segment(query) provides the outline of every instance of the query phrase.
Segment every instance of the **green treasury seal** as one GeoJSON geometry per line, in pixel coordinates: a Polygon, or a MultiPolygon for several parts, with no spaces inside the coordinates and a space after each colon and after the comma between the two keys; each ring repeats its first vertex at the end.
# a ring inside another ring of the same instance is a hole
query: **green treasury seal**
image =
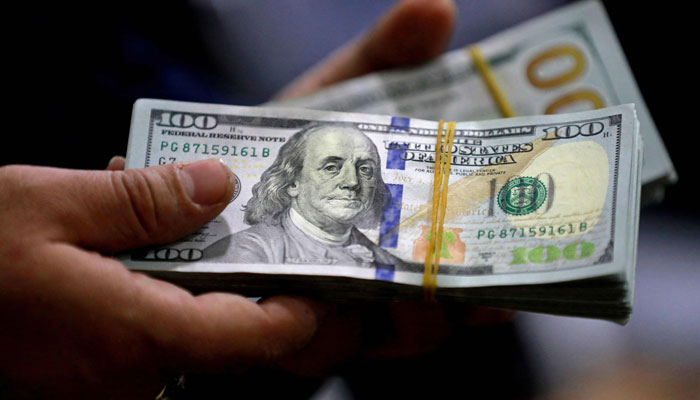
{"type": "Polygon", "coordinates": [[[517,177],[507,182],[500,190],[498,196],[498,204],[501,209],[508,214],[513,215],[525,215],[531,213],[539,208],[545,201],[547,197],[547,190],[544,184],[536,178],[528,177],[517,177]]]}

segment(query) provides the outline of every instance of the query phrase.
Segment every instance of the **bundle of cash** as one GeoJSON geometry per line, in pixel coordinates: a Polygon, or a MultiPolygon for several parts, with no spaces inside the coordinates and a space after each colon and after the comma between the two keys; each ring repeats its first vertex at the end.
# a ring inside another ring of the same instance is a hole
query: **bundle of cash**
{"type": "Polygon", "coordinates": [[[569,5],[502,32],[468,48],[451,51],[435,61],[415,68],[376,73],[342,83],[300,99],[268,104],[283,106],[350,112],[402,115],[423,119],[484,120],[504,117],[475,62],[473,48],[482,54],[502,93],[516,115],[552,114],[595,109],[617,104],[634,103],[641,123],[641,134],[645,143],[645,154],[642,175],[643,189],[642,204],[658,202],[663,198],[664,187],[677,179],[671,160],[640,93],[616,36],[603,7],[598,1],[586,1],[569,5]]]}
{"type": "Polygon", "coordinates": [[[216,157],[228,165],[235,174],[235,196],[224,212],[205,227],[173,244],[143,249],[119,256],[127,267],[175,282],[193,291],[227,290],[254,296],[282,293],[303,294],[331,299],[374,300],[423,298],[426,257],[439,259],[435,296],[440,301],[462,301],[486,306],[625,321],[631,312],[641,183],[642,143],[633,104],[568,114],[456,123],[450,149],[437,145],[438,122],[411,118],[312,110],[214,105],[143,99],[135,103],[127,157],[127,169],[216,157]],[[446,180],[443,230],[432,229],[436,149],[450,153],[451,168],[446,180]],[[440,244],[431,254],[428,245],[432,236],[441,231],[440,244]]]}

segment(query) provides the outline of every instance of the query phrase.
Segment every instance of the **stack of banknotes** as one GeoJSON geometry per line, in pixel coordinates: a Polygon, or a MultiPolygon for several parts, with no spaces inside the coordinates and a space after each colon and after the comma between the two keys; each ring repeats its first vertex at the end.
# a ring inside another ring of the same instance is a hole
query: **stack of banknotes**
{"type": "Polygon", "coordinates": [[[134,105],[126,168],[137,168],[218,157],[235,172],[234,198],[222,214],[195,233],[171,244],[138,250],[118,256],[131,269],[169,280],[196,292],[226,290],[253,296],[287,293],[351,301],[424,298],[425,259],[439,254],[435,297],[440,301],[462,302],[493,307],[605,319],[625,323],[631,311],[641,186],[643,151],[636,106],[630,104],[565,114],[532,116],[456,123],[452,146],[437,146],[439,122],[414,118],[290,108],[242,107],[143,99],[134,105]],[[435,229],[433,205],[437,149],[449,153],[450,170],[446,178],[443,230],[435,229]],[[432,235],[440,235],[440,244],[432,253],[428,250],[432,235]]]}
{"type": "Polygon", "coordinates": [[[642,175],[642,204],[662,201],[665,186],[677,179],[671,160],[640,93],[603,6],[597,1],[590,0],[569,5],[507,30],[467,48],[452,51],[433,62],[416,68],[376,73],[342,83],[305,98],[270,104],[276,105],[338,111],[396,115],[434,120],[441,119],[464,121],[504,118],[474,61],[473,50],[477,49],[483,55],[502,93],[516,115],[552,114],[595,109],[618,104],[634,103],[641,126],[640,131],[645,143],[645,154],[642,175]]]}

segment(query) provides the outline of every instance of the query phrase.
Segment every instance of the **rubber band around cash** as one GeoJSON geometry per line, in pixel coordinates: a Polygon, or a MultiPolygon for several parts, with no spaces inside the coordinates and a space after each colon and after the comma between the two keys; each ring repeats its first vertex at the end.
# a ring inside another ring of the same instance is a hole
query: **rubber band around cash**
{"type": "Polygon", "coordinates": [[[477,46],[468,46],[468,51],[473,60],[476,67],[483,79],[487,87],[503,116],[507,118],[512,117],[516,115],[508,102],[504,93],[500,88],[488,63],[480,50],[477,46]]]}
{"type": "MultiPolygon", "coordinates": [[[[443,229],[447,203],[447,196],[452,157],[452,147],[455,131],[456,122],[449,122],[448,127],[443,139],[444,120],[439,120],[438,131],[436,139],[434,181],[433,185],[432,216],[428,247],[425,258],[423,286],[425,299],[434,301],[437,288],[437,281],[440,259],[440,251],[442,244],[443,229]]],[[[486,86],[503,116],[507,118],[516,116],[504,93],[500,88],[488,63],[478,46],[469,46],[468,51],[476,68],[481,75],[486,86]]]]}
{"type": "Polygon", "coordinates": [[[433,301],[435,296],[440,258],[440,251],[442,244],[443,228],[446,212],[447,196],[452,157],[452,147],[454,138],[456,122],[449,122],[448,127],[443,140],[443,133],[444,121],[441,120],[438,125],[438,131],[436,141],[432,209],[432,216],[428,247],[424,264],[424,275],[423,284],[425,299],[433,301]]]}

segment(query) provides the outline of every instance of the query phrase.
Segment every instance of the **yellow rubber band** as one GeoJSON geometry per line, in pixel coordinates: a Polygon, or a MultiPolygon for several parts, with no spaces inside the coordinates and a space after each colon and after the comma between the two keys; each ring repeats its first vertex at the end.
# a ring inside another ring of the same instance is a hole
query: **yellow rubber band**
{"type": "Polygon", "coordinates": [[[447,152],[443,152],[443,172],[444,176],[443,181],[443,186],[440,192],[441,196],[439,206],[439,218],[438,229],[436,237],[436,248],[431,276],[431,288],[436,289],[439,265],[440,261],[440,250],[442,245],[443,233],[443,229],[446,212],[447,202],[447,197],[449,185],[449,176],[451,168],[452,154],[452,147],[455,131],[456,122],[449,122],[445,140],[446,144],[447,152]]]}
{"type": "MultiPolygon", "coordinates": [[[[452,146],[454,138],[456,122],[448,122],[448,128],[443,142],[443,131],[444,121],[440,120],[438,126],[438,131],[436,140],[434,181],[433,185],[432,216],[429,242],[424,263],[423,289],[426,300],[435,300],[440,259],[440,251],[442,244],[443,228],[446,212],[447,194],[449,186],[449,179],[452,157],[452,146]]],[[[475,66],[481,75],[487,87],[498,107],[504,117],[512,117],[516,115],[499,86],[487,61],[477,46],[470,46],[468,49],[475,66]]]]}
{"type": "Polygon", "coordinates": [[[435,245],[436,241],[435,234],[432,234],[435,230],[438,219],[439,195],[442,185],[442,141],[444,121],[440,120],[438,125],[434,161],[434,177],[433,186],[432,209],[432,219],[428,247],[425,255],[423,285],[427,301],[430,297],[429,293],[432,280],[431,276],[432,264],[432,255],[435,249],[435,245]]]}
{"type": "Polygon", "coordinates": [[[449,174],[451,166],[452,147],[455,131],[456,122],[450,122],[443,142],[443,131],[444,121],[440,120],[438,127],[438,132],[436,140],[435,157],[435,166],[433,192],[432,213],[430,236],[429,242],[424,264],[424,275],[423,284],[425,300],[435,300],[435,294],[437,287],[437,280],[440,258],[440,252],[435,250],[442,247],[443,226],[446,213],[447,195],[449,184],[449,174]]]}
{"type": "Polygon", "coordinates": [[[504,94],[500,88],[493,74],[491,69],[479,48],[475,46],[468,47],[468,51],[472,58],[477,69],[480,73],[493,98],[504,117],[513,117],[516,115],[507,100],[504,94]]]}

